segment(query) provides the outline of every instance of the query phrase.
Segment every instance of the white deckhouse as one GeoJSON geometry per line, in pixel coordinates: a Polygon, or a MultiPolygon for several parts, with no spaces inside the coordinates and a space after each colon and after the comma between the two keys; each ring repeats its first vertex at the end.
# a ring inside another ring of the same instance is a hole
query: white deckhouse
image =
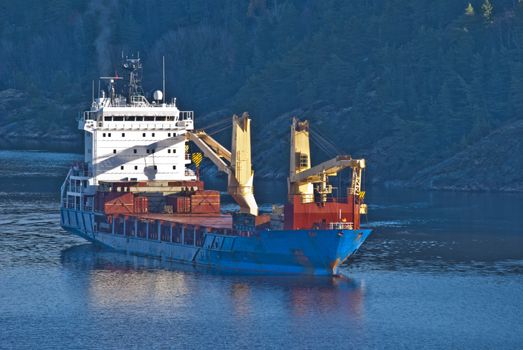
{"type": "Polygon", "coordinates": [[[107,83],[107,88],[100,90],[97,98],[93,98],[91,109],[82,113],[78,121],[78,128],[84,131],[85,147],[85,163],[72,168],[62,190],[62,198],[66,207],[75,207],[79,209],[87,209],[92,206],[88,199],[83,197],[94,193],[101,182],[135,181],[187,181],[196,179],[195,172],[185,166],[191,163],[186,146],[186,131],[194,128],[194,111],[180,111],[177,107],[175,98],[166,104],[164,93],[159,90],[155,92],[153,101],[148,101],[144,95],[140,83],[141,63],[139,58],[125,59],[123,67],[128,73],[128,81],[120,77],[101,77],[100,80],[107,83]],[[126,97],[116,92],[117,86],[121,82],[128,95],[126,97]]]}

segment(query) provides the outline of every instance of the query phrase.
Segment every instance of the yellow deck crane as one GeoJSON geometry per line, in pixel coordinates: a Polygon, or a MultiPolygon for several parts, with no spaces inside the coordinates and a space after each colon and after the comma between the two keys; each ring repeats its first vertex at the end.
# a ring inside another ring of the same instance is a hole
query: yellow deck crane
{"type": "Polygon", "coordinates": [[[349,155],[339,155],[334,158],[311,167],[309,136],[309,125],[308,121],[300,121],[293,117],[291,128],[290,167],[290,172],[288,180],[289,186],[289,195],[297,195],[301,196],[302,203],[310,203],[314,202],[315,192],[319,194],[321,203],[326,203],[328,195],[332,193],[332,186],[328,184],[328,177],[335,176],[342,170],[346,168],[352,168],[352,180],[348,194],[354,196],[354,200],[360,205],[360,214],[367,214],[367,206],[362,203],[363,199],[365,193],[361,189],[361,185],[362,171],[365,167],[365,159],[354,159],[349,155]]]}
{"type": "Polygon", "coordinates": [[[247,213],[256,216],[258,215],[258,207],[254,196],[253,187],[253,182],[254,174],[251,164],[250,119],[248,113],[243,113],[242,117],[234,115],[232,119],[232,133],[231,152],[204,131],[200,130],[192,132],[187,132],[187,139],[193,142],[203,153],[207,157],[215,164],[220,171],[227,173],[228,177],[228,192],[240,206],[240,213],[247,213]]]}

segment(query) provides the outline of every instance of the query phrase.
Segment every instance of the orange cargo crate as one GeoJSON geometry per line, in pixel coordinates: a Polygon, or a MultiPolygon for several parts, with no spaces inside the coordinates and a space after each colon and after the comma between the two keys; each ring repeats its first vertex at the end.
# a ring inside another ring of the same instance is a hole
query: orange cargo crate
{"type": "Polygon", "coordinates": [[[95,202],[95,208],[96,210],[105,212],[107,214],[126,214],[134,212],[134,197],[132,193],[128,192],[97,192],[95,202]]]}
{"type": "Polygon", "coordinates": [[[167,196],[166,199],[166,205],[172,206],[173,208],[173,212],[178,213],[190,213],[191,203],[190,197],[182,196],[167,196]]]}
{"type": "Polygon", "coordinates": [[[181,197],[177,197],[176,203],[176,207],[173,209],[178,213],[190,213],[191,211],[191,201],[190,197],[186,197],[180,196],[181,197]]]}
{"type": "Polygon", "coordinates": [[[148,213],[148,197],[142,196],[138,196],[134,198],[134,213],[148,213]]]}
{"type": "Polygon", "coordinates": [[[198,191],[191,195],[191,212],[201,214],[207,213],[212,214],[220,214],[220,195],[219,191],[209,190],[203,191],[198,191]]]}
{"type": "Polygon", "coordinates": [[[191,212],[197,214],[219,214],[220,212],[220,207],[219,203],[215,204],[207,203],[203,204],[197,205],[192,205],[191,208],[191,212]]]}
{"type": "Polygon", "coordinates": [[[105,203],[104,208],[104,212],[107,214],[130,214],[134,213],[134,203],[130,204],[126,204],[121,202],[119,203],[105,203]]]}

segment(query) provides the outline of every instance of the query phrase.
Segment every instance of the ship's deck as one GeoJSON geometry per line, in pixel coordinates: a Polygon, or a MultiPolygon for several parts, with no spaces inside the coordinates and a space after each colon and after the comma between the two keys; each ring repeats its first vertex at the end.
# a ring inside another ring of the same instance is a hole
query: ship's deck
{"type": "Polygon", "coordinates": [[[147,214],[131,214],[130,216],[136,217],[140,219],[158,220],[188,225],[201,226],[218,229],[232,229],[232,216],[225,214],[171,214],[149,213],[147,214]]]}

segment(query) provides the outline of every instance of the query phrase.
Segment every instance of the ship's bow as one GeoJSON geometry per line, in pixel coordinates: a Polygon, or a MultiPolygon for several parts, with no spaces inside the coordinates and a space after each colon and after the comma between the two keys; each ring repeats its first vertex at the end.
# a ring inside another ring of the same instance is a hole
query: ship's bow
{"type": "Polygon", "coordinates": [[[334,275],[338,274],[338,270],[340,265],[354,255],[354,254],[371,234],[372,230],[368,229],[360,229],[358,230],[340,230],[337,234],[340,238],[339,240],[335,257],[331,264],[332,272],[334,275]]]}

